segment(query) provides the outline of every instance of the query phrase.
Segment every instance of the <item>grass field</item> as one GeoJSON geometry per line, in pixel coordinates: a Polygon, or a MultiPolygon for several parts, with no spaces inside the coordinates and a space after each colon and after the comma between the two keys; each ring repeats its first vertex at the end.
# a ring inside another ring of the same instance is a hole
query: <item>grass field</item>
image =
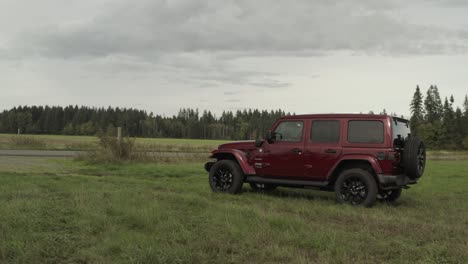
{"type": "MultiPolygon", "coordinates": [[[[0,149],[24,149],[47,150],[86,150],[95,149],[97,146],[98,138],[94,136],[77,136],[55,135],[20,135],[19,137],[23,137],[29,139],[34,139],[40,144],[16,144],[12,139],[19,136],[18,135],[8,134],[0,134],[0,149]]],[[[135,141],[139,149],[149,151],[160,151],[183,152],[208,152],[219,145],[226,142],[225,140],[207,140],[185,139],[159,138],[136,138],[135,141]]]]}
{"type": "MultiPolygon", "coordinates": [[[[13,139],[19,136],[12,134],[0,134],[0,149],[17,149],[40,150],[66,150],[83,151],[97,149],[98,138],[93,136],[77,136],[55,135],[19,135],[27,139],[33,139],[37,144],[18,144],[13,139]]],[[[138,151],[161,152],[174,152],[197,153],[208,153],[219,145],[229,141],[223,140],[211,140],[189,139],[159,138],[136,138],[135,140],[138,151]]],[[[438,150],[436,151],[428,151],[428,158],[434,160],[468,160],[468,151],[444,151],[438,150]]]]}
{"type": "Polygon", "coordinates": [[[404,192],[395,206],[381,203],[370,209],[336,205],[332,193],[304,190],[280,189],[268,195],[255,193],[246,185],[242,194],[234,196],[212,193],[208,186],[206,174],[199,163],[161,164],[88,165],[84,163],[67,159],[0,157],[0,263],[468,263],[468,161],[430,161],[421,183],[404,192]]]}

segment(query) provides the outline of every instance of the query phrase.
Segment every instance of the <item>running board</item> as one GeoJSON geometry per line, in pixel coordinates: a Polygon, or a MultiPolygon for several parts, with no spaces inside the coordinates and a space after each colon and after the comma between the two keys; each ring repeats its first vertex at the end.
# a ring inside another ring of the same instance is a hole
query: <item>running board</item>
{"type": "Polygon", "coordinates": [[[324,187],[328,185],[330,183],[327,181],[313,181],[295,180],[279,179],[265,178],[257,176],[247,176],[245,181],[248,182],[262,183],[266,183],[284,186],[305,186],[320,187],[324,187]]]}

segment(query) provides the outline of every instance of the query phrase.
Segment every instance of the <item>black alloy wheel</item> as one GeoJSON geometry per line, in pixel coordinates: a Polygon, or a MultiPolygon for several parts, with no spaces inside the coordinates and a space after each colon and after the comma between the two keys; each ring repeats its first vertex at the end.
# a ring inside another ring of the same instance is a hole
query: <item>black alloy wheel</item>
{"type": "Polygon", "coordinates": [[[227,169],[223,168],[219,168],[215,173],[213,177],[213,179],[214,187],[219,191],[224,192],[230,189],[233,183],[233,176],[232,172],[227,169]]]}
{"type": "Polygon", "coordinates": [[[426,163],[426,150],[424,142],[419,138],[415,136],[409,136],[405,141],[403,153],[402,164],[404,168],[406,174],[409,178],[414,179],[419,179],[423,175],[426,163]]]}
{"type": "Polygon", "coordinates": [[[371,207],[375,202],[377,198],[377,194],[378,190],[376,182],[374,178],[369,171],[361,168],[356,168],[354,169],[349,169],[342,172],[336,181],[334,185],[335,193],[337,202],[341,203],[348,204],[355,206],[360,205],[360,206],[371,207]]]}
{"type": "Polygon", "coordinates": [[[417,169],[419,174],[422,175],[424,171],[425,167],[426,159],[426,153],[424,144],[420,144],[418,149],[417,156],[417,169]]]}
{"type": "Polygon", "coordinates": [[[368,194],[368,191],[366,186],[364,182],[363,182],[357,177],[351,177],[344,181],[344,182],[341,188],[341,196],[343,200],[353,205],[357,205],[362,204],[365,200],[368,194]]]}
{"type": "Polygon", "coordinates": [[[242,188],[243,183],[244,179],[244,175],[242,171],[236,161],[230,160],[220,160],[215,163],[211,168],[209,174],[209,183],[211,188],[214,192],[218,192],[234,194],[239,193],[242,188]]]}

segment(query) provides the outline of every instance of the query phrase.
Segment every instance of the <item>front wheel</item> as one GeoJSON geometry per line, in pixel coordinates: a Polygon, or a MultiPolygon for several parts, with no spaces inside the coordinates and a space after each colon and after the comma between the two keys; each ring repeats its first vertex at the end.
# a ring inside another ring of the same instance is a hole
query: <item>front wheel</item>
{"type": "Polygon", "coordinates": [[[339,203],[345,203],[353,205],[361,205],[366,207],[370,207],[376,202],[378,188],[374,178],[372,176],[368,171],[361,169],[350,169],[342,172],[335,183],[335,190],[336,198],[339,203]]]}
{"type": "Polygon", "coordinates": [[[221,160],[212,165],[209,174],[209,183],[211,188],[214,192],[218,192],[234,194],[239,193],[242,188],[244,177],[243,173],[239,166],[235,161],[229,160],[221,160]]]}

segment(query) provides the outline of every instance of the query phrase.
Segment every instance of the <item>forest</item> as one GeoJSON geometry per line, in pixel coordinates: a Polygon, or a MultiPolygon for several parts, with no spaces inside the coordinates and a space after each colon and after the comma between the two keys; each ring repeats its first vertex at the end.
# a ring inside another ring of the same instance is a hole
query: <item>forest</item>
{"type": "MultiPolygon", "coordinates": [[[[226,139],[230,140],[253,139],[262,137],[278,117],[294,114],[279,109],[272,111],[254,109],[231,111],[225,111],[219,116],[214,115],[211,111],[205,110],[201,113],[197,109],[183,108],[175,115],[168,117],[133,108],[73,106],[18,106],[0,113],[0,133],[12,133],[39,134],[88,135],[95,135],[98,131],[116,127],[122,127],[126,135],[133,137],[159,137],[205,139],[226,139]]],[[[454,106],[455,98],[451,96],[442,101],[437,85],[431,85],[425,93],[417,86],[409,105],[412,133],[422,137],[430,149],[446,149],[450,150],[463,149],[468,149],[468,97],[465,96],[462,108],[454,106]]]]}
{"type": "Polygon", "coordinates": [[[218,118],[210,111],[204,111],[200,113],[197,109],[180,109],[177,115],[167,117],[132,108],[121,108],[117,107],[99,108],[83,106],[18,106],[0,113],[0,133],[17,133],[19,128],[21,134],[52,134],[75,135],[94,135],[100,130],[104,130],[115,127],[122,127],[125,134],[132,137],[159,137],[205,139],[230,139],[235,140],[261,137],[279,117],[292,114],[279,110],[272,111],[261,110],[225,111],[218,118]]]}

